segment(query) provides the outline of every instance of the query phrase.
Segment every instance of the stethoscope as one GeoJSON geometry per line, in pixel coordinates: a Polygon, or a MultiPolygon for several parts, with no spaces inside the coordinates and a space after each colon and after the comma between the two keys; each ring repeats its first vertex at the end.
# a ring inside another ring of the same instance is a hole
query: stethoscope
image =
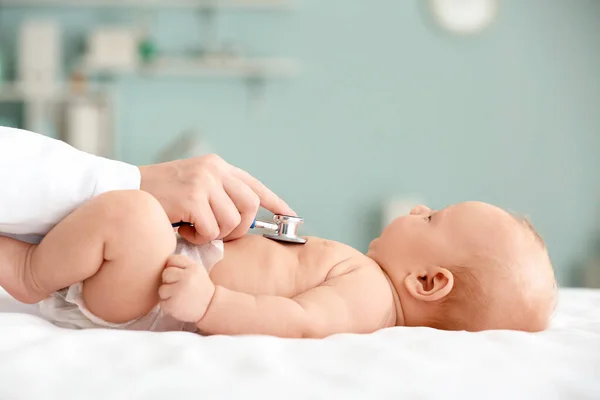
{"type": "MultiPolygon", "coordinates": [[[[249,229],[266,229],[271,231],[271,233],[262,234],[265,237],[277,241],[296,244],[305,244],[308,240],[297,235],[299,227],[303,222],[303,218],[276,214],[273,217],[273,222],[269,222],[255,219],[249,229]]],[[[172,224],[173,227],[179,227],[184,225],[193,226],[193,224],[185,222],[180,222],[172,224]]]]}

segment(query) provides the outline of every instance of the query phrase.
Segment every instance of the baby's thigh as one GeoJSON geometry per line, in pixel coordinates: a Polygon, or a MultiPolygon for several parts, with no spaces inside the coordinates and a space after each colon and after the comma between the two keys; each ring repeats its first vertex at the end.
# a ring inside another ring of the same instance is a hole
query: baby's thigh
{"type": "Polygon", "coordinates": [[[122,227],[128,234],[120,236],[118,240],[106,242],[105,258],[97,273],[83,281],[82,295],[87,309],[99,318],[112,323],[124,323],[145,315],[159,303],[158,290],[161,283],[161,276],[169,256],[174,252],[176,243],[175,234],[162,208],[155,210],[151,209],[160,206],[156,201],[143,202],[149,199],[141,199],[144,210],[134,223],[122,227]]]}
{"type": "Polygon", "coordinates": [[[164,267],[155,265],[156,268],[152,271],[127,267],[116,262],[109,261],[104,264],[97,274],[83,281],[82,290],[82,295],[86,308],[94,315],[110,323],[125,323],[147,314],[158,304],[158,289],[160,285],[160,276],[164,267]]]}

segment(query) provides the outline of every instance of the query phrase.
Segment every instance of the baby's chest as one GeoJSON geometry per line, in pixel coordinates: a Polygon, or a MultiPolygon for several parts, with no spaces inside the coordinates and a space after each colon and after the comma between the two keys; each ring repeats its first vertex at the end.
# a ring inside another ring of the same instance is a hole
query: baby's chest
{"type": "Polygon", "coordinates": [[[215,266],[211,272],[211,278],[214,283],[237,291],[252,294],[274,295],[288,297],[293,297],[323,283],[332,267],[342,261],[345,256],[342,249],[338,243],[325,241],[317,238],[312,238],[304,245],[296,245],[282,244],[260,237],[251,238],[233,242],[225,248],[225,255],[223,260],[215,266]]]}

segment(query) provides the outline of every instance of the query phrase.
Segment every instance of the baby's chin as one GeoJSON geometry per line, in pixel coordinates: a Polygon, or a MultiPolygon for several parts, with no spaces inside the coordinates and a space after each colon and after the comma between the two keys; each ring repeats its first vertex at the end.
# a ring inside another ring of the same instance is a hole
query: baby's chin
{"type": "Polygon", "coordinates": [[[372,260],[381,267],[381,263],[378,258],[377,255],[377,253],[372,251],[370,248],[364,255],[372,260]]]}
{"type": "Polygon", "coordinates": [[[367,257],[374,258],[370,256],[374,255],[377,251],[378,247],[380,247],[381,243],[380,238],[379,236],[371,241],[368,247],[366,254],[367,257]]]}

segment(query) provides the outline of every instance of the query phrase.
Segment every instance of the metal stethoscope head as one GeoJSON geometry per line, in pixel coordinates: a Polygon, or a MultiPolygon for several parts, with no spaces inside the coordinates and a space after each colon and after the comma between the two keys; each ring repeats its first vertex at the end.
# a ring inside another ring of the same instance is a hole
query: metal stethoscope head
{"type": "MultiPolygon", "coordinates": [[[[305,244],[308,240],[299,236],[298,235],[299,226],[304,222],[303,218],[276,214],[273,217],[273,222],[269,222],[255,219],[250,229],[265,229],[273,232],[264,234],[262,235],[265,237],[277,241],[296,244],[305,244]]],[[[192,223],[182,222],[172,224],[173,227],[179,227],[185,225],[192,226],[192,223]]]]}
{"type": "Polygon", "coordinates": [[[289,243],[302,244],[306,243],[307,239],[298,236],[299,227],[303,222],[303,218],[276,214],[273,217],[273,223],[259,220],[255,220],[250,229],[261,228],[270,230],[274,232],[262,235],[270,239],[289,243]]]}

